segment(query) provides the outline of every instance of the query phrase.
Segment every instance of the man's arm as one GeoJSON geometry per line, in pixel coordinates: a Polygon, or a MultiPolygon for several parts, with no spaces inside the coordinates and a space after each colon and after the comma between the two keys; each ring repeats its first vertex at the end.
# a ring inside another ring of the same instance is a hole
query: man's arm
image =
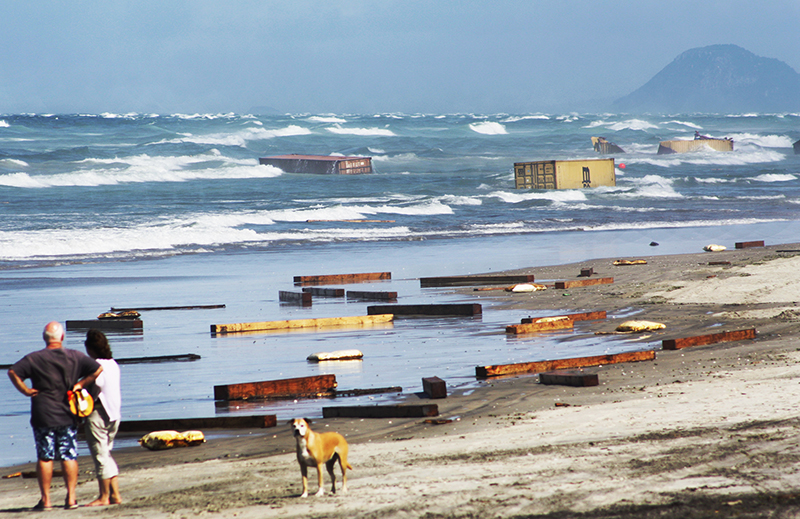
{"type": "Polygon", "coordinates": [[[101,365],[95,372],[87,376],[79,381],[73,386],[72,391],[79,391],[85,387],[94,383],[97,378],[103,370],[101,365]]]}
{"type": "Polygon", "coordinates": [[[28,397],[34,397],[38,395],[38,390],[33,388],[29,388],[24,382],[12,369],[8,369],[8,375],[12,383],[17,389],[19,392],[28,397]]]}

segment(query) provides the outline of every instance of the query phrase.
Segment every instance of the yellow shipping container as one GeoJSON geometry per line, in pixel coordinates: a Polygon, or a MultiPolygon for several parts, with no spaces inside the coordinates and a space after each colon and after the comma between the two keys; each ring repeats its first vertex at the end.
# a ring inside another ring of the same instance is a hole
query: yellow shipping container
{"type": "Polygon", "coordinates": [[[569,189],[592,188],[600,186],[616,186],[614,158],[608,159],[564,160],[526,162],[514,163],[515,181],[515,188],[520,189],[569,189]]]}

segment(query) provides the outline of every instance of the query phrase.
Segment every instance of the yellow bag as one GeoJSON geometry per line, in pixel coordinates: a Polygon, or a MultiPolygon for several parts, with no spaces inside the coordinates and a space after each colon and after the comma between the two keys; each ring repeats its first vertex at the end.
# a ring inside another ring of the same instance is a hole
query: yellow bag
{"type": "Polygon", "coordinates": [[[76,392],[70,391],[67,392],[67,396],[71,413],[76,416],[81,417],[88,417],[93,411],[93,399],[86,389],[81,390],[76,392]]]}

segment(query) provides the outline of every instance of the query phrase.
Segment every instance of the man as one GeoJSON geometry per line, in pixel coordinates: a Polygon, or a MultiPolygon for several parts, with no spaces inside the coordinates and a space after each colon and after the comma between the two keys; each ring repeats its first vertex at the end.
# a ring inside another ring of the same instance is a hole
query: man
{"type": "Polygon", "coordinates": [[[91,384],[103,370],[100,364],[80,351],[63,348],[64,329],[59,322],[50,322],[45,327],[43,337],[46,345],[44,349],[28,354],[9,369],[8,374],[13,384],[22,394],[31,398],[31,419],[37,451],[37,464],[36,469],[41,498],[34,510],[52,510],[50,491],[54,459],[60,460],[67,491],[65,508],[73,509],[78,507],[75,493],[78,476],[77,449],[77,420],[70,412],[67,396],[67,390],[78,391],[91,384]],[[23,381],[28,378],[32,381],[31,389],[23,381]]]}

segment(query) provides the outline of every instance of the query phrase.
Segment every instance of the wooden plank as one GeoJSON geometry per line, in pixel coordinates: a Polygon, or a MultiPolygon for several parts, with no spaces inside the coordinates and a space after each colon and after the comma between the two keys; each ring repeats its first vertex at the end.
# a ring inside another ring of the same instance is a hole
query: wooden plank
{"type": "Polygon", "coordinates": [[[279,301],[286,302],[297,303],[302,305],[307,306],[312,304],[312,294],[308,292],[301,292],[299,293],[287,291],[279,291],[279,301]]]}
{"type": "Polygon", "coordinates": [[[590,387],[599,385],[599,378],[597,374],[593,373],[586,373],[578,371],[553,371],[539,374],[540,383],[548,385],[563,385],[577,387],[590,387]]]}
{"type": "Polygon", "coordinates": [[[735,248],[737,249],[741,249],[755,247],[764,247],[766,242],[762,241],[749,241],[747,242],[736,242],[735,244],[735,248]]]}
{"type": "Polygon", "coordinates": [[[308,287],[307,287],[303,287],[301,291],[310,293],[312,296],[323,297],[345,297],[345,289],[335,288],[308,287]]]}
{"type": "Polygon", "coordinates": [[[392,314],[342,317],[272,321],[247,323],[211,324],[211,334],[221,334],[243,332],[285,330],[307,328],[318,328],[352,326],[365,326],[392,322],[394,317],[392,314]]]}
{"type": "Polygon", "coordinates": [[[708,263],[708,265],[713,266],[731,265],[731,262],[729,261],[712,261],[708,263]]]}
{"type": "Polygon", "coordinates": [[[655,350],[650,350],[586,357],[553,360],[489,366],[476,366],[476,377],[481,378],[504,375],[530,373],[538,373],[565,369],[587,367],[628,362],[655,360],[655,350]]]}
{"type": "Polygon", "coordinates": [[[569,288],[587,286],[603,284],[611,284],[615,281],[613,277],[607,277],[605,278],[594,278],[578,280],[560,281],[555,282],[555,289],[565,289],[569,288]]]}
{"type": "Polygon", "coordinates": [[[506,326],[506,333],[519,334],[548,331],[566,329],[570,329],[574,327],[574,321],[569,319],[559,319],[557,320],[510,325],[506,326]]]}
{"type": "Polygon", "coordinates": [[[427,287],[469,285],[502,284],[525,283],[535,282],[535,275],[464,275],[460,276],[430,277],[420,278],[420,283],[422,287],[427,287]]]}
{"type": "Polygon", "coordinates": [[[212,428],[231,429],[264,428],[275,427],[277,423],[276,415],[234,416],[227,416],[196,418],[160,419],[148,420],[121,420],[119,427],[119,432],[148,432],[162,430],[199,430],[212,428]]]}
{"type": "Polygon", "coordinates": [[[375,273],[364,273],[342,274],[326,275],[304,276],[294,276],[294,284],[305,285],[345,284],[373,281],[391,280],[391,272],[377,272],[375,273]]]}
{"type": "Polygon", "coordinates": [[[692,346],[696,346],[712,344],[716,343],[742,340],[749,339],[754,339],[756,335],[756,328],[704,335],[685,338],[662,340],[662,349],[667,350],[676,350],[692,346]]]}
{"type": "MultiPolygon", "coordinates": [[[[562,315],[573,321],[598,320],[607,318],[607,311],[594,311],[592,312],[575,313],[569,314],[562,315]]],[[[557,317],[563,317],[561,316],[540,316],[542,317],[524,318],[521,321],[522,324],[532,323],[544,318],[557,317]]]]}
{"type": "Polygon", "coordinates": [[[423,391],[431,398],[447,398],[447,392],[445,381],[438,377],[432,377],[422,378],[423,391]]]}
{"type": "Polygon", "coordinates": [[[149,307],[111,307],[110,311],[113,312],[136,311],[153,311],[176,310],[214,309],[226,308],[226,304],[218,304],[216,305],[202,305],[180,306],[149,307]]]}
{"type": "Polygon", "coordinates": [[[244,400],[252,398],[263,398],[274,397],[278,398],[312,396],[335,389],[337,384],[335,375],[330,374],[315,376],[236,384],[214,386],[214,394],[215,400],[244,400]]]}
{"type": "Polygon", "coordinates": [[[391,386],[391,387],[356,389],[346,389],[344,390],[336,389],[327,394],[321,396],[334,398],[339,397],[347,397],[367,395],[391,393],[402,393],[402,387],[398,386],[391,386]]]}
{"type": "Polygon", "coordinates": [[[368,315],[375,315],[389,313],[396,315],[444,316],[472,316],[482,314],[482,306],[479,304],[422,304],[418,305],[387,305],[371,306],[367,307],[367,311],[368,315]]]}
{"type": "Polygon", "coordinates": [[[349,406],[323,407],[323,418],[333,418],[337,417],[348,418],[412,418],[421,417],[438,416],[438,406],[435,404],[427,404],[423,405],[387,405],[365,406],[349,406]]]}
{"type": "Polygon", "coordinates": [[[66,321],[66,330],[86,330],[90,329],[107,330],[122,330],[143,329],[143,321],[139,319],[127,319],[122,318],[118,319],[70,320],[66,321]]]}
{"type": "Polygon", "coordinates": [[[397,300],[397,292],[366,291],[347,291],[345,296],[349,299],[372,300],[379,300],[383,301],[390,300],[397,300]]]}
{"type": "Polygon", "coordinates": [[[201,356],[193,353],[191,354],[170,355],[160,356],[155,356],[132,358],[121,358],[115,359],[118,364],[130,364],[151,363],[180,362],[200,360],[201,356]]]}

